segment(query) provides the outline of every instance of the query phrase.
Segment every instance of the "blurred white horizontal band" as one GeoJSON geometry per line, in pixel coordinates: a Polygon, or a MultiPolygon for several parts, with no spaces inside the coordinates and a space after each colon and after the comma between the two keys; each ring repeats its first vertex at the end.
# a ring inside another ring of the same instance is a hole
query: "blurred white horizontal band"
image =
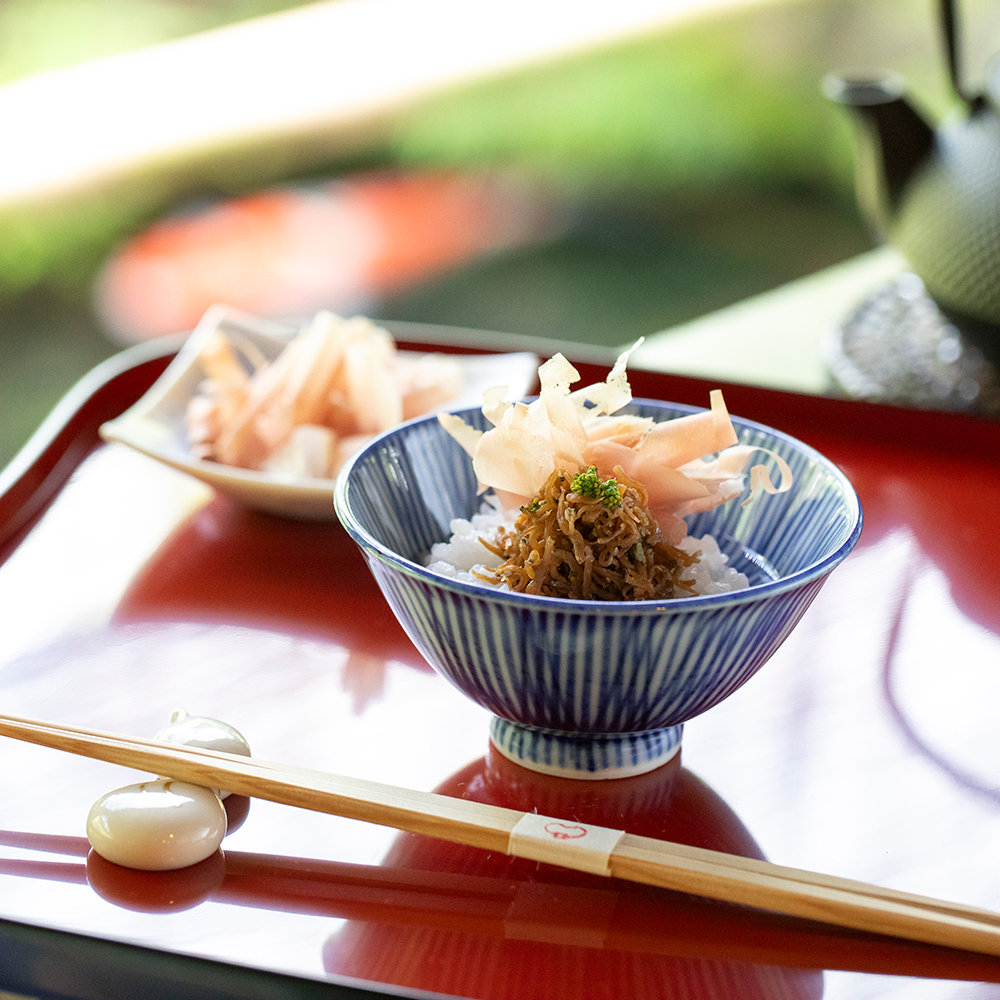
{"type": "Polygon", "coordinates": [[[0,89],[0,132],[4,137],[4,153],[0,160],[0,206],[70,192],[94,183],[119,178],[151,163],[247,145],[264,138],[322,136],[326,146],[335,145],[337,136],[373,126],[418,101],[448,89],[666,29],[698,14],[747,4],[748,0],[338,0],[316,3],[166,43],[28,77],[0,89]]]}

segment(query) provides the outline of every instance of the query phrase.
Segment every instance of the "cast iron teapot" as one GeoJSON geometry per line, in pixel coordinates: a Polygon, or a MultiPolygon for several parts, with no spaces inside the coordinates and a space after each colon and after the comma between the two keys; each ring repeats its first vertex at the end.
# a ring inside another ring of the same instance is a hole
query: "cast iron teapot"
{"type": "Polygon", "coordinates": [[[995,104],[996,95],[970,94],[963,89],[959,75],[954,0],[941,0],[941,18],[951,86],[965,106],[963,115],[934,129],[906,96],[900,79],[894,75],[865,78],[828,77],[823,83],[826,95],[850,107],[859,128],[858,175],[858,201],[879,236],[900,250],[944,314],[987,357],[1000,364],[1000,121],[995,104]]]}

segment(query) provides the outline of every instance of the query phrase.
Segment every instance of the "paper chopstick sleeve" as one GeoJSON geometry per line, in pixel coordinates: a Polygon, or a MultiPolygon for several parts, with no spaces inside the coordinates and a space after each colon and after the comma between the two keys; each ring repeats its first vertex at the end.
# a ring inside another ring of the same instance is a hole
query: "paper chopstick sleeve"
{"type": "Polygon", "coordinates": [[[573,867],[599,875],[610,875],[610,856],[623,835],[623,831],[526,812],[511,830],[507,853],[536,861],[566,865],[568,857],[574,858],[573,867]]]}

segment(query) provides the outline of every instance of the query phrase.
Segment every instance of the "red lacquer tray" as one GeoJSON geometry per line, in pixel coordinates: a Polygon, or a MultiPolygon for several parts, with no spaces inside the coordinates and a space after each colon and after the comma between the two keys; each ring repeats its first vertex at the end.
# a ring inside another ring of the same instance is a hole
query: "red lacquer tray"
{"type": "MultiPolygon", "coordinates": [[[[245,732],[259,757],[570,817],[1000,909],[1000,745],[995,737],[1000,669],[1000,521],[993,501],[1000,483],[1000,425],[945,415],[725,385],[730,411],[798,435],[841,464],[858,488],[867,518],[861,544],[833,577],[778,654],[740,692],[686,726],[683,758],[641,779],[581,784],[531,775],[489,753],[486,715],[430,671],[390,614],[352,543],[337,525],[295,522],[242,510],[193,480],[121,447],[100,445],[96,428],[135,401],[160,374],[177,345],[168,341],[124,353],[99,368],[69,395],[0,481],[0,702],[5,712],[152,736],[176,708],[224,718],[245,732]]],[[[972,982],[1000,983],[1000,960],[867,935],[490,854],[256,800],[217,856],[185,872],[155,875],[123,871],[88,856],[82,828],[92,800],[138,776],[115,767],[4,739],[0,744],[0,989],[41,996],[134,997],[437,995],[484,998],[965,997],[972,982]]],[[[709,382],[633,370],[634,395],[705,405],[709,382]]],[[[604,377],[607,367],[575,358],[585,382],[604,377]]],[[[431,330],[443,350],[463,350],[463,337],[431,330]]]]}

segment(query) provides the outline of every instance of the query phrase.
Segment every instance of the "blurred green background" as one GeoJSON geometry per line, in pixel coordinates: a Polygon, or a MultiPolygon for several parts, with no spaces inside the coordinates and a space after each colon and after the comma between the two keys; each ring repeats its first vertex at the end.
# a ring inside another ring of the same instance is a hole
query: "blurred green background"
{"type": "MultiPolygon", "coordinates": [[[[296,164],[294,158],[268,155],[212,178],[155,170],[115,194],[0,214],[0,468],[7,462],[77,377],[120,348],[95,319],[90,290],[99,265],[121,241],[158,218],[198,199],[238,195],[284,181],[337,176],[372,167],[473,167],[506,170],[547,184],[568,210],[569,223],[558,237],[543,245],[498,254],[371,304],[371,315],[614,345],[620,345],[840,261],[872,246],[853,199],[851,133],[841,111],[825,102],[818,87],[824,74],[835,69],[889,67],[906,75],[919,99],[937,115],[952,109],[941,57],[934,4],[927,0],[772,0],[706,16],[674,30],[425,100],[376,142],[345,159],[296,164]]],[[[143,46],[299,4],[245,0],[10,0],[0,3],[0,86],[37,72],[143,46]]],[[[967,77],[979,84],[1000,33],[1000,5],[975,0],[961,6],[967,77]]]]}

